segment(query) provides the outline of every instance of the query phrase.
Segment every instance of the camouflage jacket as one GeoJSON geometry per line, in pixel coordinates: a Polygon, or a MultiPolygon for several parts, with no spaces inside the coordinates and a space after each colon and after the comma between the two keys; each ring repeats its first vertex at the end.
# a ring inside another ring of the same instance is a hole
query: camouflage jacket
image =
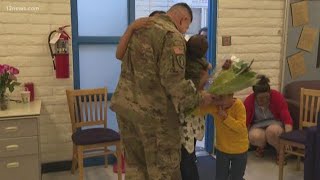
{"type": "Polygon", "coordinates": [[[152,18],[152,26],[147,28],[140,29],[133,34],[131,38],[121,66],[121,72],[118,84],[111,101],[111,109],[117,113],[130,118],[134,116],[137,118],[148,118],[166,117],[171,110],[178,114],[188,112],[194,108],[199,104],[200,96],[196,90],[193,83],[189,80],[185,80],[186,56],[186,47],[183,35],[179,32],[174,24],[168,16],[163,15],[161,16],[152,18]]]}

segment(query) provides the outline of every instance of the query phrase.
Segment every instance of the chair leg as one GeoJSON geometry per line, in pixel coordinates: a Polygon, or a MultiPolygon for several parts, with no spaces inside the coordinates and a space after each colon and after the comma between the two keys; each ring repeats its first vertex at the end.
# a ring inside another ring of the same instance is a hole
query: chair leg
{"type": "MultiPolygon", "coordinates": [[[[105,168],[108,168],[108,155],[106,155],[104,156],[105,160],[105,168]]],[[[109,151],[108,150],[107,146],[106,148],[105,146],[105,152],[109,151]]]]}
{"type": "Polygon", "coordinates": [[[81,146],[80,145],[77,149],[78,158],[79,174],[79,180],[84,180],[84,174],[83,159],[83,147],[81,146]]]}
{"type": "Polygon", "coordinates": [[[77,149],[76,145],[73,144],[73,148],[72,161],[72,165],[71,172],[73,175],[76,169],[77,163],[77,149]]]}
{"type": "Polygon", "coordinates": [[[297,171],[300,171],[300,167],[301,157],[299,155],[297,158],[297,164],[296,165],[297,171]]]}
{"type": "Polygon", "coordinates": [[[117,159],[117,163],[118,173],[117,171],[118,176],[118,180],[122,180],[122,154],[121,147],[120,143],[119,143],[116,148],[117,159]]]}
{"type": "Polygon", "coordinates": [[[279,180],[283,180],[283,173],[284,157],[284,150],[285,146],[283,142],[282,143],[280,139],[279,155],[279,180]]]}

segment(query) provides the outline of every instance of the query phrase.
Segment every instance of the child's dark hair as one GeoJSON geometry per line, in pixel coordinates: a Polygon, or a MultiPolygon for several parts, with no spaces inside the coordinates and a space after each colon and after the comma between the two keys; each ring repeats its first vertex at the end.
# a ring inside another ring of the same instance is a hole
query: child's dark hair
{"type": "Polygon", "coordinates": [[[166,14],[166,12],[165,11],[161,11],[158,10],[154,11],[148,16],[151,17],[157,14],[166,14]]]}
{"type": "Polygon", "coordinates": [[[208,44],[207,40],[204,36],[200,35],[194,35],[192,36],[191,36],[189,40],[188,40],[186,44],[187,48],[187,54],[192,57],[196,58],[200,58],[204,57],[206,53],[208,48],[208,44]]]}
{"type": "Polygon", "coordinates": [[[268,78],[264,75],[260,75],[259,74],[258,79],[260,79],[257,84],[252,87],[252,88],[254,92],[254,94],[264,93],[266,92],[270,92],[271,89],[269,83],[270,82],[269,78],[268,78]]]}

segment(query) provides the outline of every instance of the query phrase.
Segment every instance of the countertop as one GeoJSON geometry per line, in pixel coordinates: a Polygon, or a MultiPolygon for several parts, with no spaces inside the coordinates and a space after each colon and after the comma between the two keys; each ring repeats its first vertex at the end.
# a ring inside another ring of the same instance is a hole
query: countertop
{"type": "Polygon", "coordinates": [[[36,100],[29,103],[23,104],[25,103],[19,103],[12,101],[9,102],[8,109],[4,110],[0,110],[0,120],[6,118],[16,117],[27,116],[38,116],[40,115],[41,105],[41,100],[36,100]]]}

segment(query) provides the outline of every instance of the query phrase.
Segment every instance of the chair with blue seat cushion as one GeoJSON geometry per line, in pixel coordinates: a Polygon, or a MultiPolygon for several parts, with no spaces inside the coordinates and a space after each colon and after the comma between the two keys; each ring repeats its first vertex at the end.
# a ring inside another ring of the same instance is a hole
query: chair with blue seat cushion
{"type": "Polygon", "coordinates": [[[300,101],[299,125],[299,130],[295,130],[290,132],[283,133],[280,137],[279,146],[280,144],[279,153],[279,180],[283,180],[283,173],[284,157],[289,154],[298,156],[297,169],[300,169],[300,163],[301,157],[304,157],[305,153],[304,153],[306,142],[306,128],[316,126],[317,124],[317,120],[320,107],[320,90],[317,90],[301,88],[300,101]],[[289,147],[291,148],[284,148],[289,147]]]}
{"type": "MultiPolygon", "coordinates": [[[[72,128],[72,134],[71,138],[73,142],[73,150],[72,167],[71,171],[73,174],[78,164],[79,170],[79,180],[84,180],[83,159],[87,157],[105,156],[105,165],[107,168],[107,154],[115,154],[119,163],[118,164],[118,168],[122,167],[121,166],[121,152],[120,137],[119,133],[111,129],[107,128],[107,88],[101,88],[97,89],[71,90],[66,90],[67,97],[72,128]],[[117,147],[115,152],[108,149],[111,145],[117,147]]],[[[122,172],[118,170],[118,180],[122,180],[122,172]]]]}
{"type": "MultiPolygon", "coordinates": [[[[304,179],[309,180],[318,180],[316,179],[315,178],[315,168],[316,163],[315,161],[318,150],[317,152],[316,147],[316,141],[317,127],[312,127],[307,129],[305,149],[304,164],[304,179]]],[[[318,122],[319,124],[319,121],[318,122]]]]}

